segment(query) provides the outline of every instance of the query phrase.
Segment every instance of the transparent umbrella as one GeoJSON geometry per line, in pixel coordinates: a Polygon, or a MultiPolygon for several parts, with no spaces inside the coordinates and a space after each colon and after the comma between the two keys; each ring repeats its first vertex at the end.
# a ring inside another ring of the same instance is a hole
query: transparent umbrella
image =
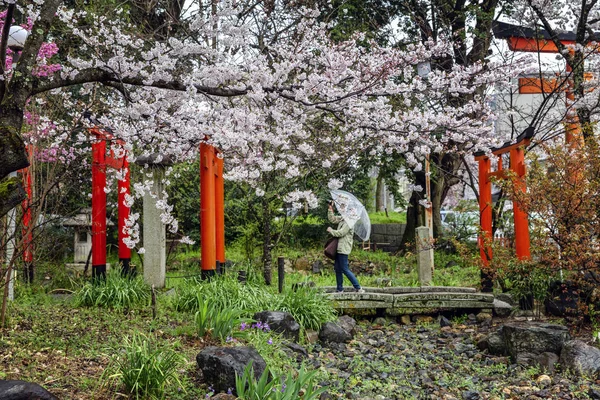
{"type": "Polygon", "coordinates": [[[367,212],[365,208],[359,200],[355,196],[348,192],[341,190],[331,190],[330,192],[337,210],[348,225],[353,228],[355,233],[360,239],[364,241],[368,240],[370,236],[371,226],[370,220],[367,212]]]}

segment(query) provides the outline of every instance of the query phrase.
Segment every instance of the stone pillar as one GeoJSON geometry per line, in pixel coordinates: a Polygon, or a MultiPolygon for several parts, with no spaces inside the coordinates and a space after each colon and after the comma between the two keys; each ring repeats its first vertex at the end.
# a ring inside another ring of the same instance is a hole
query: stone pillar
{"type": "Polygon", "coordinates": [[[417,263],[419,284],[422,286],[430,286],[432,282],[432,273],[434,265],[434,254],[432,240],[429,227],[424,226],[416,228],[417,236],[417,263]]]}
{"type": "Polygon", "coordinates": [[[165,167],[171,165],[170,160],[166,159],[156,162],[157,156],[153,155],[149,157],[141,157],[135,162],[140,165],[149,165],[152,172],[153,183],[151,191],[144,194],[143,201],[143,245],[145,252],[143,256],[143,274],[144,282],[149,285],[153,285],[157,288],[163,288],[165,285],[166,271],[166,228],[161,219],[162,210],[159,210],[156,206],[158,201],[163,199],[165,167]]]}

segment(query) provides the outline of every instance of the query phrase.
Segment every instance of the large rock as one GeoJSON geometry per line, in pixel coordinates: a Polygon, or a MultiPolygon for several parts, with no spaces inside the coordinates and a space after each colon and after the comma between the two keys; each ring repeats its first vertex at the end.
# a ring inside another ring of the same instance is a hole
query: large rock
{"type": "Polygon", "coordinates": [[[337,323],[340,326],[352,336],[355,334],[356,320],[351,317],[347,315],[343,315],[338,318],[337,323]]]}
{"type": "Polygon", "coordinates": [[[563,369],[568,369],[580,375],[592,378],[598,377],[600,374],[600,349],[590,346],[583,342],[578,340],[573,340],[565,343],[560,354],[560,362],[563,369]]]}
{"type": "Polygon", "coordinates": [[[254,348],[248,347],[221,347],[211,346],[203,349],[196,357],[197,363],[203,374],[205,382],[213,387],[217,391],[226,392],[228,389],[235,390],[235,383],[236,373],[241,377],[247,365],[252,362],[255,378],[258,380],[266,368],[266,362],[254,348]]]}
{"type": "Polygon", "coordinates": [[[495,332],[491,334],[483,341],[478,344],[481,349],[487,349],[491,354],[502,355],[509,355],[514,361],[521,360],[527,360],[546,352],[560,354],[564,343],[570,339],[567,327],[559,325],[536,322],[516,322],[506,324],[502,326],[495,332]]]}
{"type": "Polygon", "coordinates": [[[299,363],[309,358],[308,351],[302,346],[296,343],[290,342],[282,342],[282,349],[291,359],[295,359],[299,363]]]}
{"type": "Polygon", "coordinates": [[[569,331],[565,326],[538,322],[527,322],[525,323],[511,323],[503,325],[503,336],[507,351],[507,355],[516,360],[520,353],[528,353],[536,355],[546,352],[551,352],[556,354],[560,354],[564,343],[570,339],[569,331]]]}
{"type": "Polygon", "coordinates": [[[255,314],[254,319],[268,324],[271,330],[278,333],[281,333],[284,337],[298,342],[300,333],[300,325],[298,324],[290,313],[277,311],[264,311],[255,314]]]}
{"type": "Polygon", "coordinates": [[[334,322],[328,322],[323,325],[319,333],[319,338],[322,342],[337,343],[342,343],[349,342],[352,338],[351,333],[342,328],[338,323],[334,322]]]}
{"type": "Polygon", "coordinates": [[[27,382],[18,380],[0,380],[0,399],[5,400],[58,400],[58,398],[36,383],[27,382]]]}

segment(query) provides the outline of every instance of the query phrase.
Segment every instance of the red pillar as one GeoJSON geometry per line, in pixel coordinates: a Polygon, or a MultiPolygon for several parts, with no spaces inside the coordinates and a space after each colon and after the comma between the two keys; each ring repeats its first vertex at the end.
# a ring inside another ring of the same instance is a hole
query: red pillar
{"type": "Polygon", "coordinates": [[[200,156],[201,212],[201,239],[202,277],[208,277],[215,274],[216,267],[216,220],[215,197],[215,156],[214,147],[204,143],[200,144],[200,156]]]}
{"type": "MultiPolygon", "coordinates": [[[[492,235],[492,184],[489,179],[490,167],[491,162],[487,156],[479,160],[479,198],[480,220],[481,231],[478,239],[481,259],[484,266],[487,267],[492,257],[492,251],[491,247],[492,235]]],[[[484,268],[481,272],[481,279],[482,291],[487,292],[491,292],[493,287],[493,283],[490,275],[486,272],[484,268]]]]}
{"type": "MultiPolygon", "coordinates": [[[[515,233],[515,244],[517,257],[521,260],[530,258],[530,242],[528,222],[528,216],[520,207],[516,200],[513,204],[514,225],[515,233]]],[[[525,172],[524,152],[522,147],[520,147],[510,150],[510,166],[512,171],[517,175],[514,184],[516,189],[522,192],[526,192],[526,185],[524,180],[525,172]]]]}
{"type": "Polygon", "coordinates": [[[106,186],[106,144],[102,137],[101,133],[95,131],[91,132],[96,136],[96,142],[92,143],[92,278],[104,278],[106,274],[106,194],[104,190],[106,186]]]}
{"type": "Polygon", "coordinates": [[[122,241],[130,236],[124,232],[125,226],[125,221],[129,218],[130,208],[125,205],[125,196],[130,194],[130,176],[129,165],[125,154],[122,160],[122,171],[126,171],[125,173],[124,180],[118,180],[118,244],[119,260],[121,264],[121,271],[122,275],[129,275],[132,271],[130,270],[131,250],[122,241]]]}
{"type": "Polygon", "coordinates": [[[216,229],[216,259],[223,265],[225,262],[225,241],[224,218],[224,189],[223,166],[224,162],[220,152],[216,151],[215,163],[216,167],[215,184],[215,195],[216,229]]]}
{"type": "MultiPolygon", "coordinates": [[[[33,240],[32,231],[33,227],[32,220],[31,202],[32,196],[32,176],[31,166],[22,170],[23,183],[26,191],[27,197],[23,200],[22,205],[23,212],[22,231],[23,260],[24,266],[24,277],[27,282],[32,283],[34,278],[33,253],[33,240]]],[[[27,150],[31,158],[33,155],[33,146],[28,144],[27,150]]]]}

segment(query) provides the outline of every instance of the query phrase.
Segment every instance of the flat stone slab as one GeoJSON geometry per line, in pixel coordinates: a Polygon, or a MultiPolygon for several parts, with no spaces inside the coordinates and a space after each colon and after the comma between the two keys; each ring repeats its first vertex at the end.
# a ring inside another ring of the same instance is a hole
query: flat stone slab
{"type": "MultiPolygon", "coordinates": [[[[447,292],[458,293],[477,293],[476,289],[472,288],[464,287],[431,286],[430,286],[417,286],[413,287],[363,287],[365,292],[372,293],[400,294],[405,293],[433,293],[442,292],[449,293],[447,292]]],[[[336,291],[336,286],[322,286],[317,289],[327,293],[332,293],[336,291]]],[[[356,289],[349,287],[344,288],[344,292],[355,292],[356,289]]]]}
{"type": "Polygon", "coordinates": [[[335,293],[335,287],[321,287],[320,290],[324,291],[333,303],[334,308],[341,309],[374,309],[378,308],[391,309],[409,309],[413,308],[430,309],[448,308],[453,309],[467,308],[484,309],[503,308],[504,304],[494,299],[494,295],[490,293],[479,293],[473,288],[435,287],[408,287],[376,288],[364,287],[365,293],[358,294],[353,288],[347,288],[341,293],[335,293]]]}
{"type": "MultiPolygon", "coordinates": [[[[454,301],[471,300],[493,303],[494,299],[493,294],[483,293],[467,293],[445,292],[434,292],[432,293],[424,292],[418,293],[398,294],[394,295],[394,302],[398,303],[414,301],[441,301],[450,300],[454,301]]],[[[491,306],[491,304],[487,306],[491,306]]]]}

